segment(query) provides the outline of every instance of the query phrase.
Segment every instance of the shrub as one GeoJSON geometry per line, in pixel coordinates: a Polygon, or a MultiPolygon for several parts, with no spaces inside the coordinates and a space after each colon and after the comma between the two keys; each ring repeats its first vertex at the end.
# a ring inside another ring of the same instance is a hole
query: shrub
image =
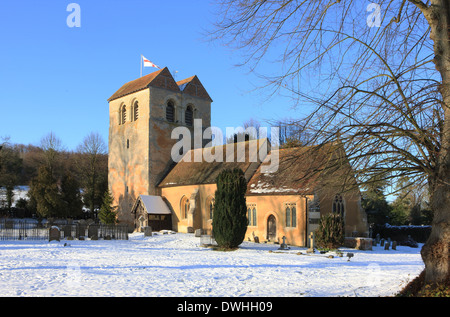
{"type": "Polygon", "coordinates": [[[327,249],[336,249],[344,244],[344,223],[342,218],[339,214],[331,213],[320,217],[319,226],[315,233],[315,243],[318,248],[327,249]]]}
{"type": "Polygon", "coordinates": [[[215,193],[215,198],[213,220],[213,235],[220,249],[232,249],[237,248],[243,242],[247,228],[248,221],[246,214],[247,211],[245,195],[247,187],[247,183],[245,179],[244,174],[241,169],[234,169],[232,170],[226,170],[220,173],[217,179],[217,189],[215,193]]]}
{"type": "Polygon", "coordinates": [[[117,223],[117,218],[116,220],[117,215],[116,206],[113,206],[113,203],[114,199],[110,191],[106,191],[103,198],[103,203],[100,209],[98,216],[100,220],[103,224],[113,224],[117,223]]]}

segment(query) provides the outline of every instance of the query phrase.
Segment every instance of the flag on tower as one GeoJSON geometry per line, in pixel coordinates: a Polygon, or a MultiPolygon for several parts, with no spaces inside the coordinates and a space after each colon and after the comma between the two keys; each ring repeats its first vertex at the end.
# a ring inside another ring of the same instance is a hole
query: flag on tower
{"type": "Polygon", "coordinates": [[[143,56],[142,57],[144,65],[142,66],[147,67],[152,67],[160,69],[160,67],[156,65],[149,60],[147,59],[143,56]]]}

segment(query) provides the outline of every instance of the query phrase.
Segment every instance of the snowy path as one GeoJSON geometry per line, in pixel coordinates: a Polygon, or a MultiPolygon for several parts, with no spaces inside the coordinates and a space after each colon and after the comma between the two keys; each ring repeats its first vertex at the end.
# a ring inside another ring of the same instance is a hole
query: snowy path
{"type": "Polygon", "coordinates": [[[373,251],[363,251],[343,249],[345,255],[347,251],[356,254],[348,263],[346,256],[329,259],[324,255],[297,255],[307,249],[292,247],[290,251],[277,252],[279,246],[244,242],[239,250],[231,252],[220,252],[199,246],[200,239],[190,234],[177,234],[156,236],[144,238],[142,234],[132,234],[129,241],[63,241],[59,242],[25,241],[0,241],[0,296],[202,296],[259,296],[392,296],[423,270],[424,266],[420,256],[420,248],[399,247],[395,250],[384,251],[381,247],[375,247],[373,251]],[[64,248],[64,242],[71,245],[64,248]]]}

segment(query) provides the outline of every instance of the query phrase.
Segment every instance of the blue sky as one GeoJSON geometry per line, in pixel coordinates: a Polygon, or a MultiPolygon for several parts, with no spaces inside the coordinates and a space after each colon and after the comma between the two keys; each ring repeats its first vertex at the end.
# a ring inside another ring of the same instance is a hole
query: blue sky
{"type": "MultiPolygon", "coordinates": [[[[239,52],[232,51],[216,43],[205,41],[204,30],[210,28],[215,18],[213,1],[203,0],[106,0],[26,0],[2,1],[0,12],[0,106],[1,112],[0,137],[10,137],[10,143],[39,144],[41,138],[50,132],[54,133],[68,150],[73,150],[89,132],[99,132],[107,143],[108,137],[108,98],[125,83],[140,76],[140,54],[162,67],[167,66],[173,74],[177,70],[176,81],[194,75],[198,76],[214,101],[212,105],[212,125],[220,127],[225,132],[225,127],[242,125],[245,120],[252,118],[262,120],[297,116],[290,109],[289,99],[276,97],[267,101],[262,91],[251,92],[258,83],[255,77],[244,68],[233,66],[241,61],[239,52]],[[71,12],[65,10],[72,1],[80,5],[81,13],[81,27],[69,28],[66,21],[71,12]]],[[[156,70],[152,68],[144,68],[144,75],[156,70]]]]}

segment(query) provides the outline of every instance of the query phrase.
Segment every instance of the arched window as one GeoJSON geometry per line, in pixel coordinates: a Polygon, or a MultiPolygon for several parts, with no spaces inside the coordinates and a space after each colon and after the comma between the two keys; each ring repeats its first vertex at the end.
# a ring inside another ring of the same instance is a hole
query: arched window
{"type": "Polygon", "coordinates": [[[175,116],[175,110],[174,103],[172,101],[168,101],[166,108],[166,117],[167,121],[172,122],[174,122],[175,116]]]}
{"type": "Polygon", "coordinates": [[[183,196],[182,200],[181,198],[181,216],[183,219],[187,219],[188,217],[190,207],[190,203],[188,198],[186,196],[183,196]]]}
{"type": "Polygon", "coordinates": [[[343,218],[344,216],[345,209],[344,206],[344,202],[342,197],[339,193],[338,195],[336,195],[334,200],[333,202],[332,209],[333,213],[339,213],[343,218]]]}
{"type": "Polygon", "coordinates": [[[257,214],[256,205],[254,204],[249,204],[251,205],[247,205],[247,211],[248,225],[251,226],[256,226],[257,224],[257,214]]]}
{"type": "Polygon", "coordinates": [[[134,121],[138,120],[139,116],[139,108],[138,101],[135,101],[133,109],[133,121],[134,121]]]}
{"type": "Polygon", "coordinates": [[[296,227],[297,222],[296,211],[296,204],[294,203],[287,203],[285,206],[286,223],[286,227],[296,227]]]}
{"type": "Polygon", "coordinates": [[[185,115],[185,121],[186,125],[191,126],[193,125],[193,109],[191,105],[190,105],[186,108],[185,115]]]}
{"type": "Polygon", "coordinates": [[[288,205],[286,208],[286,227],[291,227],[291,215],[290,208],[288,205]]]}
{"type": "Polygon", "coordinates": [[[122,105],[120,109],[119,122],[119,124],[124,124],[126,121],[126,105],[122,105]]]}

